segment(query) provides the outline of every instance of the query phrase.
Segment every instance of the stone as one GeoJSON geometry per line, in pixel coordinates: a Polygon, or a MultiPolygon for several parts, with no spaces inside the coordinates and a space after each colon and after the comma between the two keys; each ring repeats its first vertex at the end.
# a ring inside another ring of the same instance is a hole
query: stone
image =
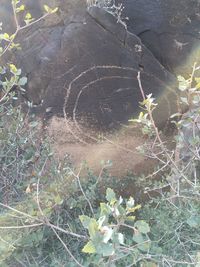
{"type": "MultiPolygon", "coordinates": [[[[17,40],[21,44],[22,50],[10,53],[5,61],[9,59],[22,68],[23,74],[28,77],[28,83],[25,98],[34,104],[33,112],[48,118],[54,115],[70,118],[77,124],[88,124],[99,129],[114,129],[127,122],[132,117],[137,115],[139,111],[139,103],[142,99],[142,94],[138,85],[137,74],[141,71],[141,80],[145,96],[151,94],[158,99],[159,105],[154,114],[155,119],[159,126],[164,124],[172,113],[177,111],[176,99],[176,78],[166,70],[143,44],[137,36],[128,32],[124,26],[112,15],[99,7],[92,7],[87,11],[82,0],[82,5],[78,0],[73,2],[66,0],[65,3],[56,0],[54,4],[59,6],[58,21],[54,15],[19,34],[17,40]]],[[[41,5],[36,5],[40,11],[41,5]]]]}
{"type": "Polygon", "coordinates": [[[163,66],[176,75],[182,75],[187,76],[191,73],[194,62],[200,63],[200,16],[199,9],[200,5],[199,1],[191,0],[181,0],[177,1],[171,0],[154,0],[156,1],[148,0],[120,0],[116,2],[124,6],[122,14],[122,19],[128,17],[125,21],[127,25],[128,30],[140,37],[144,45],[150,50],[163,66]]]}

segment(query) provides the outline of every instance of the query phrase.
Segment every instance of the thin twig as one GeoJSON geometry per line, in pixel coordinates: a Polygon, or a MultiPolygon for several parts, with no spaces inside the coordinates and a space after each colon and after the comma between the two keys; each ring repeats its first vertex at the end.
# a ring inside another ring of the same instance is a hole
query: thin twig
{"type": "Polygon", "coordinates": [[[1,227],[0,225],[0,229],[6,229],[4,230],[9,229],[19,229],[28,228],[32,228],[44,225],[44,223],[39,223],[37,224],[26,225],[18,226],[5,226],[1,227]]]}
{"type": "Polygon", "coordinates": [[[67,252],[70,256],[75,262],[78,266],[83,267],[84,267],[84,266],[80,264],[71,252],[67,246],[64,242],[60,237],[54,228],[50,223],[48,219],[43,212],[41,206],[40,207],[39,192],[40,178],[38,178],[37,187],[37,192],[36,197],[38,208],[47,225],[50,227],[56,236],[62,244],[67,252]]]}
{"type": "MultiPolygon", "coordinates": [[[[152,125],[155,132],[157,138],[160,144],[162,150],[165,154],[167,158],[171,163],[174,167],[177,172],[175,174],[176,177],[178,172],[181,177],[182,177],[189,183],[187,184],[193,185],[193,184],[184,174],[178,167],[172,158],[167,151],[160,136],[159,132],[154,120],[151,109],[148,105],[147,107],[147,111],[152,125]]],[[[144,100],[145,100],[145,96],[141,81],[141,74],[139,70],[137,77],[138,82],[139,86],[143,99],[144,100]]]]}
{"type": "Polygon", "coordinates": [[[80,181],[80,177],[79,176],[82,168],[82,164],[80,168],[80,169],[77,175],[72,171],[72,175],[77,179],[80,189],[84,197],[88,204],[93,215],[94,215],[94,211],[90,201],[86,195],[83,189],[80,181]]]}

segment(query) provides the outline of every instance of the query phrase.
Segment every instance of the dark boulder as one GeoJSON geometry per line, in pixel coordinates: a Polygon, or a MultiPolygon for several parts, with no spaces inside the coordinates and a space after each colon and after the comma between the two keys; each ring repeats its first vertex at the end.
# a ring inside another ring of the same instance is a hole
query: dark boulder
{"type": "Polygon", "coordinates": [[[119,0],[118,3],[122,3],[124,7],[122,14],[122,17],[128,17],[127,24],[128,30],[140,37],[143,43],[151,50],[154,55],[167,69],[176,74],[188,75],[192,69],[192,64],[196,61],[200,62],[200,15],[199,11],[200,5],[199,1],[193,0],[181,0],[177,1],[171,0],[159,0],[155,1],[149,0],[119,0]]]}
{"type": "Polygon", "coordinates": [[[149,50],[143,45],[138,37],[126,31],[125,27],[113,16],[102,9],[93,6],[87,12],[85,6],[77,1],[70,2],[66,0],[66,4],[62,3],[58,14],[18,34],[18,40],[21,44],[22,51],[13,51],[12,55],[8,55],[9,59],[21,67],[23,72],[28,78],[26,98],[35,104],[34,112],[50,116],[56,115],[72,117],[74,121],[83,121],[103,129],[116,127],[121,123],[127,123],[128,119],[138,113],[139,109],[138,102],[142,100],[142,95],[139,88],[137,78],[138,71],[141,71],[141,78],[145,95],[152,93],[160,104],[154,115],[157,123],[161,124],[167,120],[170,114],[176,112],[176,94],[175,90],[176,80],[155,58],[149,50]]]}

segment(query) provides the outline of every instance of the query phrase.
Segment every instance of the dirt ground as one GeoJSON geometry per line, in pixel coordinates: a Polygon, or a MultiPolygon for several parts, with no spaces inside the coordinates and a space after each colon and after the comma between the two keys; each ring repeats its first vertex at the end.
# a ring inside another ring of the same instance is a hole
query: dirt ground
{"type": "Polygon", "coordinates": [[[137,151],[137,147],[142,145],[145,140],[140,131],[131,126],[129,127],[125,126],[115,132],[107,134],[98,133],[87,128],[77,128],[74,123],[67,121],[63,118],[53,117],[48,123],[46,129],[48,134],[51,138],[53,140],[52,147],[56,155],[59,159],[63,159],[66,155],[69,158],[75,168],[79,169],[84,162],[88,164],[86,165],[97,175],[102,171],[102,167],[108,166],[110,175],[119,177],[123,177],[127,172],[131,172],[135,174],[147,174],[153,171],[155,163],[154,161],[143,156],[137,151]]]}

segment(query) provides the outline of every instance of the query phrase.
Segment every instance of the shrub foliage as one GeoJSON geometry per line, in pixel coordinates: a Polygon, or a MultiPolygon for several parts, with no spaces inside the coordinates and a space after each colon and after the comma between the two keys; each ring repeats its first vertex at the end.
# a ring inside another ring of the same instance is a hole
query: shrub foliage
{"type": "MultiPolygon", "coordinates": [[[[194,64],[191,76],[187,79],[178,76],[181,95],[179,104],[188,110],[184,115],[180,113],[172,115],[171,120],[176,126],[177,132],[175,136],[176,147],[172,149],[168,148],[155,124],[153,117],[153,110],[157,107],[152,95],[145,96],[140,75],[138,71],[138,83],[144,99],[141,105],[143,109],[138,118],[131,121],[140,125],[144,134],[149,136],[147,143],[143,145],[141,151],[150,157],[158,160],[158,166],[151,178],[156,175],[157,179],[137,177],[138,185],[148,197],[147,202],[140,198],[141,205],[135,201],[133,197],[125,199],[108,186],[105,193],[103,188],[110,183],[111,178],[103,171],[99,178],[89,171],[87,177],[81,177],[80,172],[76,173],[68,160],[56,161],[49,145],[49,140],[42,137],[40,124],[35,118],[23,113],[20,106],[13,105],[17,96],[16,92],[24,92],[24,87],[28,81],[22,74],[20,69],[10,63],[0,67],[0,163],[0,266],[7,266],[131,266],[143,266],[147,267],[164,266],[200,266],[200,193],[200,183],[199,179],[200,159],[199,151],[200,143],[199,135],[200,123],[199,117],[200,111],[199,87],[200,89],[199,67],[194,64]]],[[[13,12],[16,22],[16,30],[13,34],[5,33],[0,33],[0,58],[9,50],[15,48],[19,49],[20,45],[15,43],[15,39],[19,31],[39,21],[46,16],[56,12],[58,8],[52,9],[45,5],[45,13],[43,17],[34,20],[29,12],[24,14],[24,25],[20,26],[17,19],[19,13],[25,12],[24,5],[18,0],[12,0],[13,12]]],[[[129,182],[135,183],[136,179],[129,177],[129,182]]]]}

